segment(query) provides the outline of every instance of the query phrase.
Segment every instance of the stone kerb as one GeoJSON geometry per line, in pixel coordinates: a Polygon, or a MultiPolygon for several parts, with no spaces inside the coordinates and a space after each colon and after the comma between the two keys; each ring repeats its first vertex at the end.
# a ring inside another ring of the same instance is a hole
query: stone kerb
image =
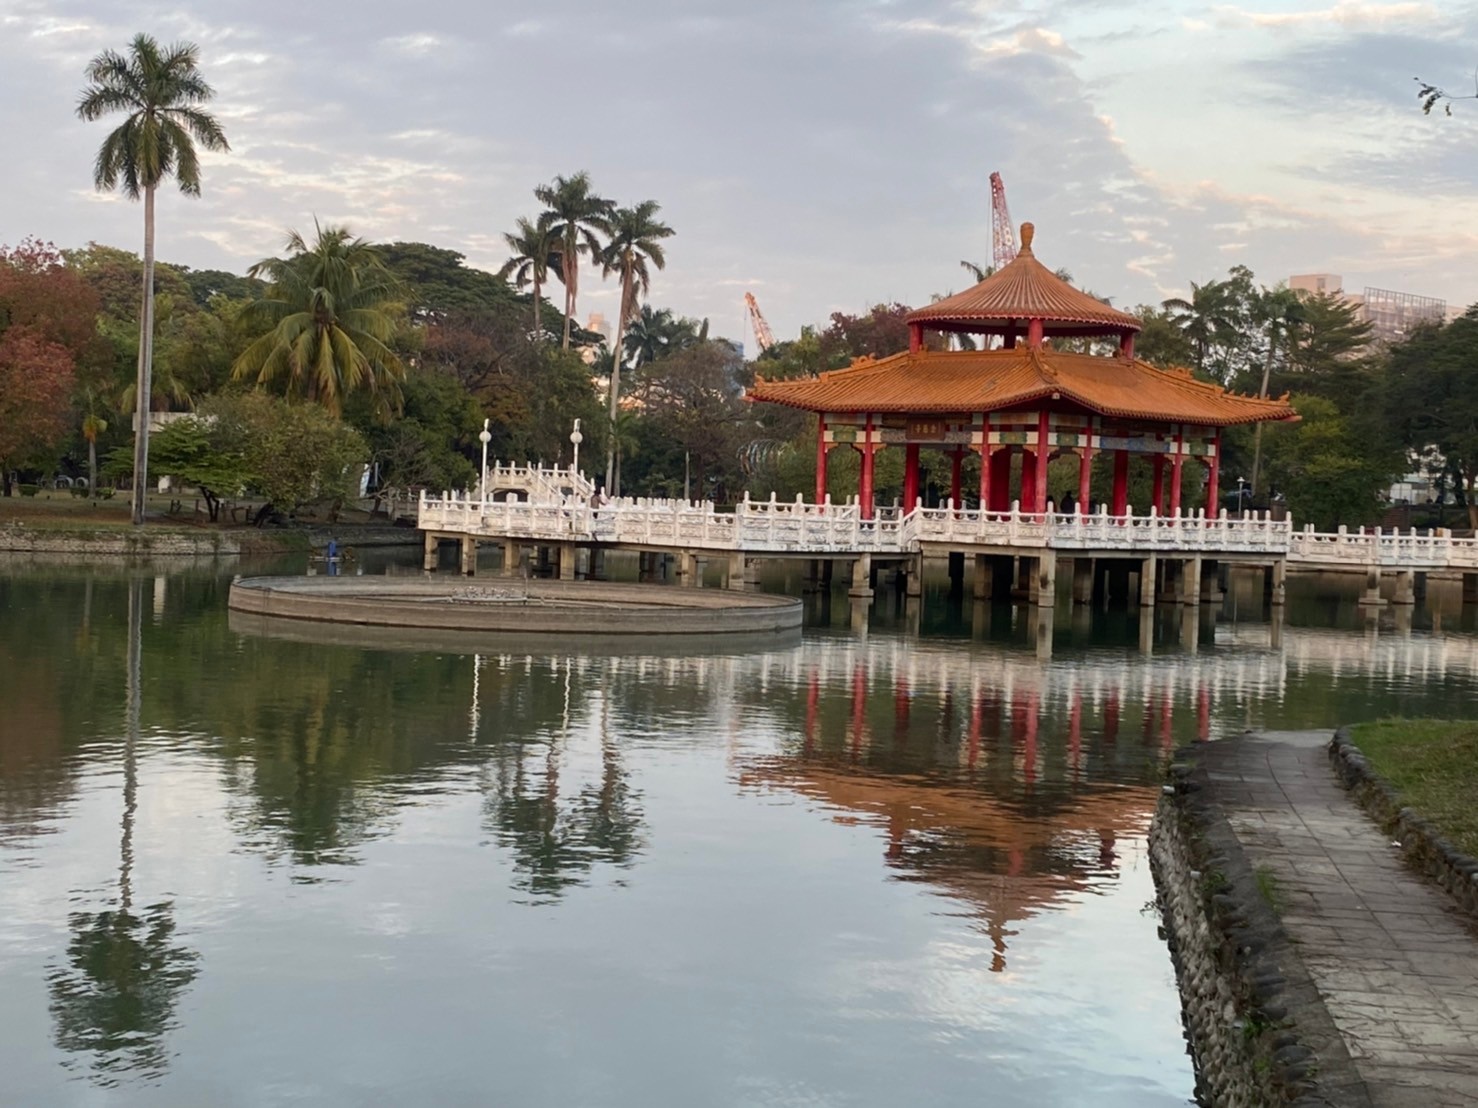
{"type": "Polygon", "coordinates": [[[1400,846],[1403,857],[1410,866],[1446,891],[1461,911],[1478,921],[1478,860],[1458,849],[1432,825],[1408,807],[1402,806],[1393,787],[1373,769],[1364,755],[1353,742],[1348,728],[1340,728],[1329,745],[1330,760],[1340,780],[1362,806],[1400,846]]]}
{"type": "Polygon", "coordinates": [[[1181,995],[1185,1032],[1195,1067],[1199,1102],[1229,1108],[1330,1105],[1368,1108],[1370,1101],[1357,1081],[1353,1063],[1314,984],[1271,905],[1259,889],[1257,877],[1220,807],[1208,797],[1206,772],[1194,747],[1180,750],[1150,833],[1150,854],[1165,937],[1170,948],[1181,995]]]}

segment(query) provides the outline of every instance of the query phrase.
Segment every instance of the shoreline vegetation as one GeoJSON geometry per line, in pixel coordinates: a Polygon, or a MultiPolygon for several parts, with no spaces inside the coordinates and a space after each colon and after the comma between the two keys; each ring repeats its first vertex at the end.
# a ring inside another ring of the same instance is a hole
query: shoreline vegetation
{"type": "Polygon", "coordinates": [[[1388,719],[1354,726],[1350,730],[1351,738],[1377,775],[1391,787],[1400,806],[1410,808],[1418,816],[1430,822],[1449,841],[1466,855],[1478,857],[1478,806],[1473,802],[1478,793],[1478,720],[1388,719]]]}

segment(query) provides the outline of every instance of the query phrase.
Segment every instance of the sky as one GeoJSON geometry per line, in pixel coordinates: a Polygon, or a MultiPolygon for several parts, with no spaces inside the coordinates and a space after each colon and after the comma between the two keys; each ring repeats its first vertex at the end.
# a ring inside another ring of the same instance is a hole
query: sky
{"type": "MultiPolygon", "coordinates": [[[[557,175],[588,170],[599,192],[625,204],[654,198],[676,232],[651,300],[750,342],[741,297],[752,291],[778,337],[885,300],[917,305],[970,284],[958,261],[991,261],[989,173],[1002,172],[1013,219],[1036,223],[1036,256],[1122,308],[1160,300],[1246,264],[1268,286],[1302,272],[1339,272],[1349,290],[1371,285],[1470,303],[1478,292],[1478,101],[1458,102],[1453,118],[1420,114],[1414,75],[1471,94],[1478,57],[1478,4],[1396,0],[1265,0],[1247,5],[1164,0],[541,0],[320,1],[0,0],[0,131],[13,155],[0,178],[0,244],[34,236],[67,247],[94,241],[141,250],[142,206],[92,189],[91,164],[110,123],[82,124],[73,113],[89,58],[142,32],[196,42],[233,150],[205,157],[202,197],[162,196],[157,250],[164,261],[237,271],[280,251],[288,229],[340,222],[373,241],[420,240],[461,251],[472,265],[495,270],[507,256],[501,234],[539,210],[531,189],[557,175]]],[[[615,289],[585,277],[578,312],[614,311],[615,289]]]]}

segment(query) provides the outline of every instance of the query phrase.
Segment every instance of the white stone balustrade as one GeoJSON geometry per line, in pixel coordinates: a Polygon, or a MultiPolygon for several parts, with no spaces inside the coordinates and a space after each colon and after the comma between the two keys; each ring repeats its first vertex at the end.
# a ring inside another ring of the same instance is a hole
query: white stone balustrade
{"type": "Polygon", "coordinates": [[[421,495],[418,520],[422,530],[492,539],[549,542],[597,542],[631,546],[723,551],[756,555],[915,554],[928,547],[965,547],[1047,549],[1141,556],[1245,555],[1288,559],[1291,563],[1360,569],[1478,571],[1478,540],[1454,538],[1449,532],[1316,532],[1258,512],[1244,517],[1198,513],[1180,516],[1091,513],[988,512],[972,509],[918,507],[907,515],[885,510],[866,520],[856,499],[843,503],[743,499],[732,511],[721,511],[711,502],[624,497],[592,508],[593,486],[567,469],[497,465],[489,468],[489,488],[521,488],[530,494],[528,500],[488,499],[469,492],[421,495]]]}

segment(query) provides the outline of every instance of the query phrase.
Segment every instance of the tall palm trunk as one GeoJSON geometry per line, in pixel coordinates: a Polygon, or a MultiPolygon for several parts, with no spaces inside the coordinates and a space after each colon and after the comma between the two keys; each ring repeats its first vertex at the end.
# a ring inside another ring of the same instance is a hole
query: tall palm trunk
{"type": "Polygon", "coordinates": [[[541,283],[536,273],[532,277],[533,311],[534,320],[533,327],[533,335],[536,343],[542,340],[541,283]]]}
{"type": "Polygon", "coordinates": [[[145,188],[145,242],[141,323],[136,384],[136,413],[137,423],[134,454],[132,504],[132,524],[140,527],[145,521],[145,507],[147,491],[148,421],[151,394],[153,313],[154,308],[155,228],[155,186],[150,185],[145,188]]]}
{"type": "Polygon", "coordinates": [[[629,272],[623,278],[618,319],[615,333],[609,391],[608,416],[608,438],[606,468],[606,484],[608,495],[619,496],[619,472],[616,468],[616,421],[618,413],[622,346],[626,325],[629,288],[631,278],[629,272]]]}
{"type": "MultiPolygon", "coordinates": [[[[1254,435],[1254,458],[1250,488],[1251,495],[1255,496],[1258,489],[1260,470],[1263,424],[1259,423],[1255,426],[1254,435]]],[[[1269,387],[1273,354],[1272,343],[1270,349],[1268,357],[1265,361],[1259,394],[1259,398],[1266,398],[1269,387]]],[[[1244,509],[1245,505],[1239,503],[1239,509],[1244,509]]]]}
{"type": "Polygon", "coordinates": [[[90,497],[96,497],[97,493],[96,436],[89,436],[88,444],[89,485],[88,492],[90,497]]]}
{"type": "Polygon", "coordinates": [[[566,255],[561,259],[565,290],[565,314],[562,349],[569,350],[571,342],[571,319],[575,309],[578,274],[578,262],[569,248],[572,244],[567,243],[566,255]]]}

